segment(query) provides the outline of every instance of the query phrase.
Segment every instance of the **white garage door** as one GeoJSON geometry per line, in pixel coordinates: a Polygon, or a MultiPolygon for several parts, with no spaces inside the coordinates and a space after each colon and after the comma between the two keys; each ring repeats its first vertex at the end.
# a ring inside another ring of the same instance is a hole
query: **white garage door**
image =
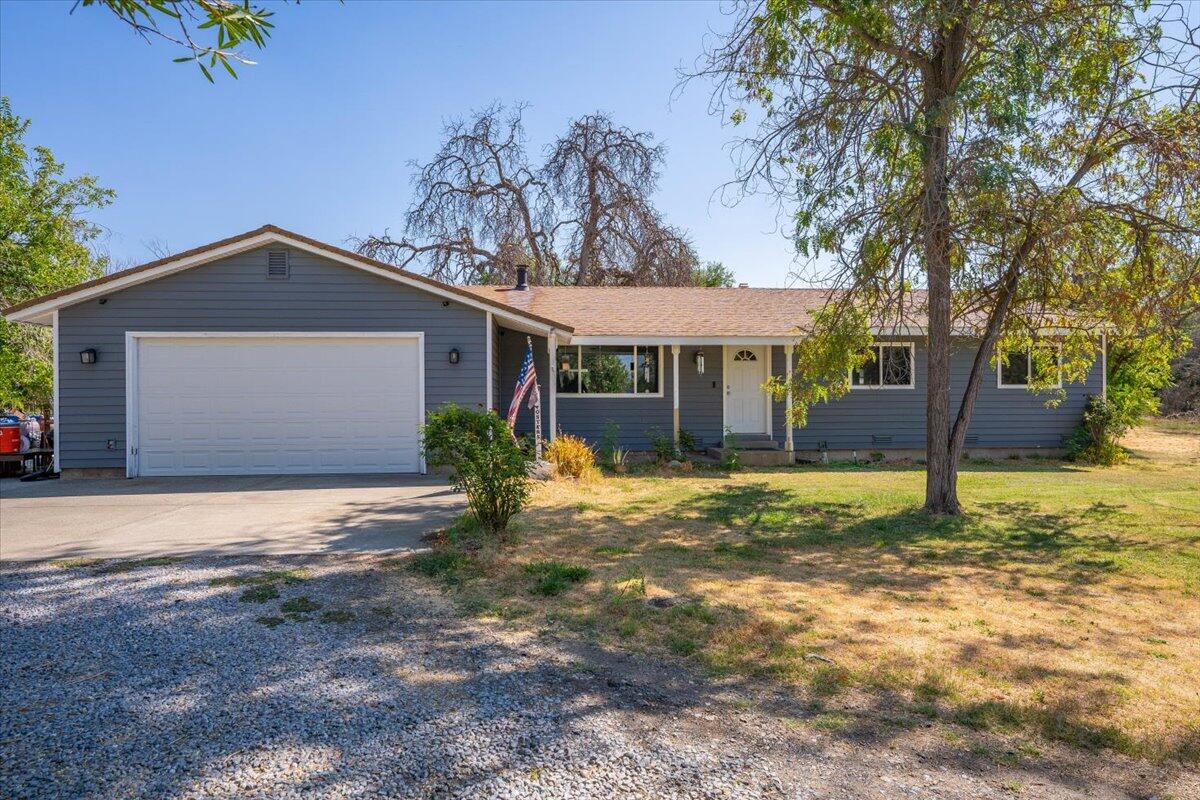
{"type": "Polygon", "coordinates": [[[417,335],[324,335],[314,336],[137,336],[131,340],[131,420],[136,426],[131,438],[130,474],[147,476],[198,475],[416,472],[420,469],[418,430],[421,414],[421,341],[417,335]]]}

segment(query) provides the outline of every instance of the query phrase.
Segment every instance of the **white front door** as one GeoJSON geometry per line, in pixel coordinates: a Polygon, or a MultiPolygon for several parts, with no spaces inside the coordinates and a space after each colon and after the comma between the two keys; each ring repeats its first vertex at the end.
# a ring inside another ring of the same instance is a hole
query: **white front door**
{"type": "Polygon", "coordinates": [[[766,420],[766,397],[762,387],[766,380],[766,365],[765,348],[761,346],[729,346],[726,350],[726,425],[735,433],[765,433],[767,429],[766,420]]]}

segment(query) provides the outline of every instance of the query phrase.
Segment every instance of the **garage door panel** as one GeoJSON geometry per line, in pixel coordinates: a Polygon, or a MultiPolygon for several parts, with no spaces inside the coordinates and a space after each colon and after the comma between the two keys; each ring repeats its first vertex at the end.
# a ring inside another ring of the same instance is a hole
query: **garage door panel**
{"type": "Polygon", "coordinates": [[[419,348],[415,337],[304,336],[300,337],[151,337],[139,339],[137,393],[139,472],[145,475],[257,474],[369,472],[383,471],[414,472],[419,470],[419,348]]]}

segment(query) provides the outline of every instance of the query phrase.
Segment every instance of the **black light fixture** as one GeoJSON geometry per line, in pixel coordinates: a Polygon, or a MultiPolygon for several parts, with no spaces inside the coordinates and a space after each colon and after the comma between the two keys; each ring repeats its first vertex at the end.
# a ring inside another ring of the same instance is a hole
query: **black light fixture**
{"type": "Polygon", "coordinates": [[[82,364],[92,364],[96,363],[97,357],[97,350],[89,348],[84,350],[80,351],[80,359],[82,364]]]}
{"type": "Polygon", "coordinates": [[[460,352],[457,348],[453,348],[449,350],[448,359],[450,364],[458,364],[460,360],[460,352]]]}

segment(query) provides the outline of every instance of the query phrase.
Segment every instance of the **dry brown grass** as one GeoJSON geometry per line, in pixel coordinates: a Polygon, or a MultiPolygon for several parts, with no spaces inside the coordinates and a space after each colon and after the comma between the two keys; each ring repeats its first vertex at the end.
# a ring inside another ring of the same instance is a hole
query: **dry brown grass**
{"type": "Polygon", "coordinates": [[[959,481],[968,514],[961,520],[930,519],[918,511],[924,474],[916,467],[849,465],[671,476],[652,472],[583,484],[555,480],[541,485],[511,547],[470,552],[470,575],[451,583],[466,610],[694,663],[717,674],[781,682],[828,706],[878,703],[883,714],[935,717],[983,729],[1018,732],[1150,758],[1200,759],[1200,457],[1188,450],[1189,431],[1142,431],[1132,438],[1137,457],[1123,467],[1096,470],[1045,460],[967,465],[959,481]],[[548,561],[585,567],[591,577],[554,597],[531,595],[526,563],[548,561]]]}

